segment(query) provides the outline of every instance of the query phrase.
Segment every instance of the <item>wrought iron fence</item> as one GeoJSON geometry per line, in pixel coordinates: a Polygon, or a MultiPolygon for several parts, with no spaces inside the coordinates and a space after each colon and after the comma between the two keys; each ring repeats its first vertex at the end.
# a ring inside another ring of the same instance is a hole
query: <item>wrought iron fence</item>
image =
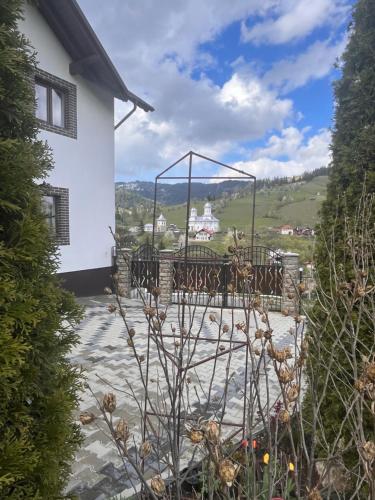
{"type": "Polygon", "coordinates": [[[149,244],[145,244],[140,246],[137,250],[132,253],[131,274],[131,284],[133,291],[132,296],[137,296],[139,287],[141,292],[148,293],[155,287],[159,285],[159,251],[153,246],[149,244]]]}

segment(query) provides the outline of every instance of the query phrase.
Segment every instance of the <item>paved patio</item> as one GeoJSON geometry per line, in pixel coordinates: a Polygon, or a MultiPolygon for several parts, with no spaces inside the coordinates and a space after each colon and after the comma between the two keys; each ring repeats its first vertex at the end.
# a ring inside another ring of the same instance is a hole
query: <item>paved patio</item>
{"type": "MultiPolygon", "coordinates": [[[[71,357],[72,362],[84,368],[89,386],[100,401],[106,392],[115,392],[117,397],[116,417],[125,416],[129,424],[133,445],[138,446],[140,442],[140,416],[135,400],[120,390],[127,392],[130,385],[138,398],[142,399],[143,388],[140,379],[138,367],[131,348],[127,344],[127,333],[121,317],[117,314],[108,312],[107,307],[110,300],[106,297],[95,297],[79,300],[86,308],[86,314],[78,329],[82,343],[73,350],[71,357]]],[[[104,424],[99,419],[93,424],[83,427],[85,438],[84,444],[77,454],[72,476],[68,486],[68,492],[76,494],[81,500],[103,500],[122,493],[124,497],[132,491],[128,475],[124,470],[121,460],[104,424]]],[[[232,352],[231,358],[228,353],[218,358],[216,372],[212,387],[212,403],[210,410],[212,415],[214,403],[217,402],[216,411],[220,409],[226,372],[229,366],[231,377],[228,393],[225,419],[240,423],[242,418],[243,398],[243,382],[245,362],[245,348],[232,352]]],[[[130,327],[134,328],[136,332],[134,339],[138,353],[146,355],[147,343],[147,329],[142,302],[133,299],[126,301],[126,318],[130,327]]],[[[185,410],[190,413],[199,412],[208,386],[211,361],[200,365],[189,372],[191,379],[191,393],[196,392],[199,397],[191,396],[185,410]]],[[[295,339],[288,332],[293,323],[292,318],[284,317],[279,313],[270,313],[270,322],[274,331],[273,336],[275,345],[279,348],[292,345],[295,339]]],[[[200,336],[210,339],[217,336],[217,327],[209,318],[209,313],[214,313],[219,318],[220,311],[210,307],[202,323],[203,308],[198,308],[192,321],[192,332],[196,334],[201,327],[200,336]]],[[[149,391],[157,397],[157,384],[162,378],[157,350],[154,346],[151,353],[150,360],[149,391]]],[[[201,341],[194,357],[194,362],[204,359],[215,353],[217,343],[201,341]]],[[[80,411],[89,411],[99,416],[99,410],[93,397],[87,389],[82,394],[80,411]]],[[[231,325],[243,320],[243,311],[227,309],[223,313],[223,322],[231,325]]],[[[171,306],[167,313],[167,323],[178,327],[177,306],[171,306]]],[[[271,374],[270,383],[271,400],[278,398],[278,384],[271,374]]],[[[243,333],[236,331],[232,340],[243,340],[243,333]]],[[[173,339],[169,339],[168,348],[174,350],[173,339]]],[[[255,330],[253,318],[250,325],[255,330]]]]}

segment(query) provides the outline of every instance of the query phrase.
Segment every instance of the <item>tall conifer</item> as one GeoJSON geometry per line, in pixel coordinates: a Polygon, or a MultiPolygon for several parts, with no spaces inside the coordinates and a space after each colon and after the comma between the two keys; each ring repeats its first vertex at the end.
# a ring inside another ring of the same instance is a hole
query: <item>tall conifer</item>
{"type": "MultiPolygon", "coordinates": [[[[317,235],[316,264],[322,294],[326,293],[336,298],[337,308],[343,307],[340,297],[340,284],[337,277],[340,276],[341,285],[349,288],[356,278],[353,274],[353,256],[349,254],[346,230],[354,220],[364,193],[368,195],[375,192],[375,0],[358,0],[353,12],[353,20],[349,30],[349,39],[347,47],[342,57],[342,76],[334,85],[336,105],[332,142],[332,160],[326,200],[321,211],[321,225],[317,235]],[[331,272],[334,267],[336,276],[331,272]]],[[[342,338],[339,343],[337,334],[340,330],[340,323],[331,324],[330,313],[317,302],[312,312],[315,344],[310,345],[310,369],[319,382],[317,392],[319,397],[326,391],[320,410],[324,427],[324,433],[328,443],[333,443],[337,436],[337,430],[346,417],[348,408],[344,406],[339,394],[352,390],[355,382],[355,374],[348,380],[349,367],[348,356],[355,356],[359,367],[362,362],[362,355],[375,347],[374,334],[369,323],[363,320],[358,333],[358,350],[353,354],[350,339],[342,338]],[[330,383],[327,388],[323,388],[328,369],[336,371],[330,377],[330,383]],[[330,366],[333,357],[335,362],[330,366]]],[[[373,422],[369,414],[367,439],[373,439],[373,422]]],[[[349,443],[352,437],[347,425],[344,435],[349,443]]],[[[369,282],[374,278],[374,269],[367,269],[369,282]]],[[[375,221],[375,213],[366,222],[369,228],[375,221]]],[[[347,457],[348,466],[355,457],[349,453],[347,457]]],[[[307,406],[312,404],[310,391],[306,400],[307,406]]],[[[359,318],[357,310],[354,306],[352,314],[359,318]]],[[[375,255],[368,260],[374,262],[375,255]]],[[[336,323],[340,319],[336,316],[336,323]]]]}
{"type": "Polygon", "coordinates": [[[72,410],[77,406],[77,391],[80,379],[78,372],[68,363],[66,355],[77,340],[73,327],[81,316],[72,296],[60,290],[55,275],[57,268],[56,250],[50,238],[41,208],[41,190],[39,186],[51,167],[52,158],[44,143],[37,139],[37,124],[34,114],[35,101],[32,84],[35,61],[32,51],[17,27],[22,14],[22,0],[0,1],[0,498],[15,499],[30,498],[59,499],[68,476],[70,463],[80,439],[79,429],[72,419],[72,410]]]}

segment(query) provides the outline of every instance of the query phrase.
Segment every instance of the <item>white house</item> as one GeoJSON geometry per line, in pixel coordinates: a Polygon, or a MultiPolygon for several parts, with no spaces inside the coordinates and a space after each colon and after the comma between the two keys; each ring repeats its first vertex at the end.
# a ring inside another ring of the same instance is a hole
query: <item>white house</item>
{"type": "Polygon", "coordinates": [[[144,231],[147,232],[151,232],[152,234],[153,230],[153,224],[151,223],[146,223],[144,226],[144,231]]]}
{"type": "Polygon", "coordinates": [[[53,153],[54,167],[45,185],[45,208],[60,251],[60,273],[65,287],[81,295],[100,293],[109,282],[113,264],[113,239],[108,228],[115,228],[114,143],[114,98],[133,103],[133,111],[138,107],[145,111],[153,111],[152,107],[128,90],[75,0],[39,0],[35,5],[25,1],[24,8],[24,20],[18,25],[36,51],[38,64],[34,82],[37,100],[36,113],[40,126],[40,138],[47,141],[53,153]]]}
{"type": "Polygon", "coordinates": [[[196,207],[191,209],[191,213],[189,219],[189,232],[197,232],[203,229],[207,229],[213,232],[213,233],[219,231],[219,221],[212,213],[212,206],[208,201],[204,206],[204,212],[202,216],[198,216],[196,207]]]}
{"type": "Polygon", "coordinates": [[[214,232],[214,231],[208,229],[202,228],[204,229],[200,229],[195,235],[194,239],[197,241],[209,241],[212,239],[214,232]]]}
{"type": "Polygon", "coordinates": [[[167,221],[163,214],[160,214],[156,221],[156,231],[159,232],[165,232],[167,228],[167,221]]]}
{"type": "Polygon", "coordinates": [[[285,235],[293,235],[294,233],[293,227],[290,225],[284,225],[280,227],[280,234],[285,235]]]}

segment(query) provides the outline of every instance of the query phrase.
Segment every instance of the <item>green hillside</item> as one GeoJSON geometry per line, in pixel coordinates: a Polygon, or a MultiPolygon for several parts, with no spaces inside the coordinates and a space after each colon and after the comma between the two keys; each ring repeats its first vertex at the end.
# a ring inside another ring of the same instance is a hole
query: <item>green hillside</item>
{"type": "MultiPolygon", "coordinates": [[[[314,226],[318,220],[318,211],[322,202],[325,198],[326,192],[327,176],[321,176],[304,183],[296,183],[280,186],[270,189],[264,189],[256,193],[255,226],[257,231],[267,228],[288,224],[295,226],[314,226]]],[[[213,212],[220,220],[221,229],[225,230],[234,226],[246,232],[249,232],[252,210],[250,196],[233,199],[218,199],[213,202],[213,212]]],[[[182,205],[160,207],[168,222],[175,224],[179,227],[184,227],[186,216],[186,204],[182,205]]],[[[202,212],[205,201],[194,201],[190,204],[198,209],[198,213],[202,212]]]]}
{"type": "MultiPolygon", "coordinates": [[[[322,202],[326,197],[327,176],[318,176],[308,180],[287,183],[270,187],[264,187],[256,192],[255,227],[255,244],[276,248],[280,248],[286,251],[294,251],[299,252],[305,261],[311,258],[314,238],[280,235],[275,229],[284,224],[295,226],[314,227],[318,221],[318,212],[322,202]]],[[[216,234],[213,240],[204,244],[221,253],[225,253],[231,241],[228,231],[234,227],[245,232],[246,236],[245,245],[250,243],[252,208],[252,201],[250,195],[243,190],[236,194],[225,195],[212,201],[213,213],[220,221],[221,232],[216,234]]],[[[153,204],[151,200],[142,197],[131,192],[125,204],[127,210],[117,215],[117,220],[119,232],[132,226],[152,222],[153,204]]],[[[168,224],[174,224],[182,230],[185,226],[187,203],[176,205],[157,205],[157,216],[161,211],[166,218],[168,224]]],[[[146,234],[139,234],[130,238],[127,244],[136,245],[151,237],[146,234]]],[[[198,214],[202,213],[206,200],[191,200],[191,207],[197,208],[198,214]]],[[[163,238],[163,245],[171,247],[175,241],[170,241],[161,235],[157,235],[157,242],[163,238]]],[[[121,196],[118,191],[117,198],[121,196]]]]}

